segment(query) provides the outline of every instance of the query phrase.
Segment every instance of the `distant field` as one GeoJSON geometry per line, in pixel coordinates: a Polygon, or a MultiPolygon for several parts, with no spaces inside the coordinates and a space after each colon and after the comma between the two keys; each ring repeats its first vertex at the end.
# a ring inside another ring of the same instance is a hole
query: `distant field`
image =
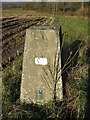
{"type": "Polygon", "coordinates": [[[65,37],[65,41],[69,42],[67,43],[72,43],[76,40],[83,39],[87,39],[88,37],[88,22],[87,18],[83,18],[75,16],[57,16],[52,14],[46,13],[41,13],[33,11],[27,11],[19,9],[11,10],[3,10],[2,13],[2,18],[3,16],[2,23],[2,30],[3,50],[3,62],[7,61],[8,58],[9,60],[11,56],[12,59],[12,54],[15,55],[18,49],[20,52],[20,50],[24,45],[25,37],[25,33],[26,29],[33,25],[52,25],[60,27],[59,26],[61,25],[64,32],[64,29],[67,34],[65,37]]]}
{"type": "Polygon", "coordinates": [[[40,13],[36,11],[27,10],[17,9],[12,9],[14,10],[10,9],[12,10],[3,10],[2,13],[3,17],[13,16],[22,15],[32,15],[39,16],[37,15],[42,16],[46,16],[44,15],[48,16],[52,16],[52,14],[47,13],[43,12],[45,13],[40,13]]]}
{"type": "Polygon", "coordinates": [[[27,13],[31,14],[31,11],[29,11],[29,12],[24,10],[18,9],[14,9],[12,10],[3,10],[2,12],[2,16],[5,17],[14,16],[19,15],[23,15],[21,14],[25,15],[23,14],[29,14],[27,13]]]}

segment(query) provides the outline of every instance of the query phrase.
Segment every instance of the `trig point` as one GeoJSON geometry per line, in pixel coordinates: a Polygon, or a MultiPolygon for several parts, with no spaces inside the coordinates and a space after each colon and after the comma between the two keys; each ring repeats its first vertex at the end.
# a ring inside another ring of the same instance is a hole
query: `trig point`
{"type": "MultiPolygon", "coordinates": [[[[26,38],[24,51],[23,64],[22,76],[21,87],[21,93],[20,97],[21,101],[29,103],[34,102],[34,103],[43,102],[47,103],[48,102],[53,100],[54,92],[54,82],[53,77],[54,70],[55,56],[57,49],[57,42],[59,42],[58,34],[58,30],[49,26],[34,26],[27,29],[26,34],[26,38]]],[[[61,76],[57,84],[57,88],[56,92],[57,98],[58,100],[62,100],[63,96],[62,87],[62,78],[61,76]]],[[[59,64],[61,68],[61,58],[59,64]]]]}

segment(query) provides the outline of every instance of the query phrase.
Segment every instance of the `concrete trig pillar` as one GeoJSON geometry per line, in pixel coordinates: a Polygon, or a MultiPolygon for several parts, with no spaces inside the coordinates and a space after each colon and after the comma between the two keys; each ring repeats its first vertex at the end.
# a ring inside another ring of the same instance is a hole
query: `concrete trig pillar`
{"type": "MultiPolygon", "coordinates": [[[[55,56],[57,49],[57,42],[59,42],[58,31],[56,28],[52,28],[49,26],[32,26],[31,28],[27,29],[26,34],[26,38],[24,51],[23,64],[22,76],[21,87],[21,93],[20,97],[21,101],[25,101],[29,103],[34,102],[34,103],[41,102],[48,102],[53,100],[54,88],[54,66],[55,56]]],[[[57,99],[62,100],[63,96],[62,83],[62,77],[60,77],[60,79],[57,84],[57,89],[56,93],[57,95],[57,99]]],[[[61,68],[61,58],[60,61],[59,65],[61,68]]]]}

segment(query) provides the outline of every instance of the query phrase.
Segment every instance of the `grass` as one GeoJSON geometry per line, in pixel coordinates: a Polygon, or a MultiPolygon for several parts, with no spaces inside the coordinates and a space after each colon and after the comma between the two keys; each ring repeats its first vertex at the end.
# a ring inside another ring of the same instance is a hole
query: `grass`
{"type": "MultiPolygon", "coordinates": [[[[76,63],[72,68],[67,71],[70,76],[71,74],[71,77],[69,79],[65,76],[64,80],[66,80],[66,87],[65,85],[66,90],[66,94],[61,104],[60,100],[56,105],[51,102],[52,103],[47,103],[46,105],[42,105],[30,104],[28,105],[24,103],[21,103],[19,99],[20,91],[20,87],[22,71],[22,67],[23,55],[20,55],[18,59],[14,61],[11,64],[8,68],[4,69],[3,74],[3,90],[2,88],[3,96],[3,120],[8,118],[8,119],[12,118],[24,119],[31,119],[46,120],[50,119],[55,120],[60,120],[77,119],[81,119],[83,120],[85,116],[87,100],[87,78],[83,78],[83,73],[81,73],[82,79],[81,77],[80,80],[78,80],[77,71],[79,71],[81,72],[81,67],[87,62],[79,57],[79,54],[76,58],[76,63]],[[81,62],[81,64],[79,64],[79,67],[76,67],[76,64],[77,66],[80,60],[81,62]],[[74,77],[74,75],[77,79],[75,81],[74,77]],[[72,69],[74,69],[74,73],[73,71],[72,69]]],[[[66,29],[67,34],[65,37],[64,47],[65,51],[63,61],[68,57],[67,51],[69,51],[69,46],[72,51],[78,49],[78,44],[80,43],[77,43],[79,39],[84,39],[86,40],[88,36],[88,21],[83,18],[67,16],[66,17],[60,16],[62,17],[55,17],[53,25],[59,26],[60,25],[61,25],[63,29],[66,27],[65,31],[66,29]],[[65,26],[65,22],[66,22],[66,26],[65,26]]],[[[7,16],[9,14],[8,11],[6,12],[7,16]]],[[[14,14],[18,14],[17,12],[14,14]]]]}
{"type": "Polygon", "coordinates": [[[57,26],[57,25],[60,26],[60,24],[63,28],[64,29],[65,27],[65,32],[67,32],[69,40],[67,41],[72,44],[75,40],[79,39],[83,39],[81,38],[86,39],[88,38],[88,20],[86,20],[83,18],[78,17],[66,16],[67,17],[63,16],[59,16],[61,17],[55,17],[54,23],[53,24],[57,26]]]}

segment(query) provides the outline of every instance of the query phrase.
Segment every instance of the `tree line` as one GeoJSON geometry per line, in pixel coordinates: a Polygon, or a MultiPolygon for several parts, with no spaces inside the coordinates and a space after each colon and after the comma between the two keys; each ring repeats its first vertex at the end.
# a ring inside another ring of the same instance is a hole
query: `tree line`
{"type": "Polygon", "coordinates": [[[58,11],[64,12],[62,11],[66,12],[70,12],[68,11],[73,12],[74,12],[80,8],[82,8],[82,4],[84,9],[84,7],[88,7],[88,3],[83,3],[83,4],[80,2],[23,2],[19,3],[19,2],[12,3],[8,2],[10,3],[6,2],[8,3],[2,3],[2,8],[3,10],[8,9],[15,9],[19,8],[25,10],[36,10],[46,12],[60,12],[58,11]]]}

